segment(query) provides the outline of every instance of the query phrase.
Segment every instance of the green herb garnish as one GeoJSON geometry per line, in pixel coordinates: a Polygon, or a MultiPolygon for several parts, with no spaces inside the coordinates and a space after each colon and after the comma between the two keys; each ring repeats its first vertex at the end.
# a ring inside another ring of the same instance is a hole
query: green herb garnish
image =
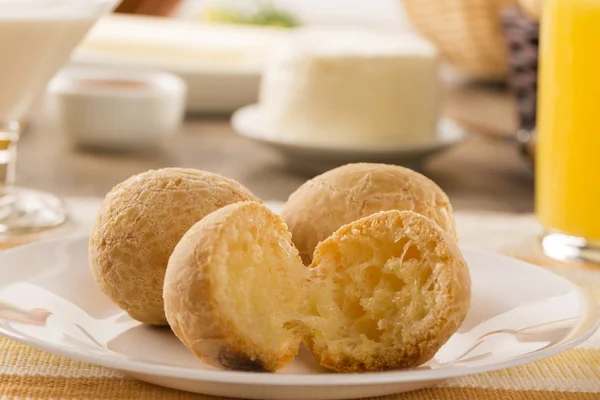
{"type": "Polygon", "coordinates": [[[202,20],[206,22],[226,23],[252,25],[288,28],[299,26],[300,23],[296,16],[290,12],[276,7],[269,1],[262,1],[257,6],[255,10],[251,11],[244,11],[228,7],[210,8],[205,11],[202,16],[202,20]]]}

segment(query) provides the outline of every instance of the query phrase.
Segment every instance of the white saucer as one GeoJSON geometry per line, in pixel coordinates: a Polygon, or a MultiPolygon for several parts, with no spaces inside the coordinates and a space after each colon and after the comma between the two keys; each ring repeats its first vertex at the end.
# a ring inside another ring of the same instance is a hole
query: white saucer
{"type": "Polygon", "coordinates": [[[436,355],[432,361],[418,368],[380,373],[350,374],[329,373],[320,369],[306,349],[288,366],[276,374],[225,371],[210,367],[195,359],[167,328],[153,328],[134,321],[109,301],[97,288],[88,268],[87,236],[77,236],[42,242],[0,253],[0,334],[25,344],[54,353],[120,370],[133,377],[159,385],[211,395],[258,399],[346,399],[386,395],[430,386],[448,378],[516,366],[556,354],[582,342],[598,328],[600,310],[597,302],[581,289],[564,279],[540,268],[509,258],[465,247],[463,251],[471,270],[473,285],[472,308],[462,327],[436,355]]]}
{"type": "Polygon", "coordinates": [[[433,139],[411,144],[376,144],[330,143],[332,142],[315,143],[300,141],[282,137],[275,132],[269,132],[263,128],[259,106],[255,104],[238,109],[232,116],[232,126],[236,132],[255,141],[269,146],[281,152],[290,166],[295,169],[314,174],[318,174],[341,165],[354,162],[377,162],[401,165],[418,171],[426,158],[463,140],[467,134],[463,128],[450,119],[443,119],[439,122],[437,136],[433,139]]]}

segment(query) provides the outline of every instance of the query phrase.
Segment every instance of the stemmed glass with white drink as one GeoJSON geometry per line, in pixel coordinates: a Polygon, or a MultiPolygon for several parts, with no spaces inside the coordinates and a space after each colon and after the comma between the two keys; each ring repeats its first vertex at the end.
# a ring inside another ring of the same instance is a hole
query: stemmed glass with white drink
{"type": "Polygon", "coordinates": [[[4,57],[0,65],[0,235],[10,235],[57,226],[65,221],[66,213],[61,201],[51,194],[15,186],[16,150],[23,122],[33,102],[44,90],[49,80],[68,60],[71,53],[95,22],[102,16],[111,11],[116,4],[117,0],[0,0],[0,52],[4,57]]]}

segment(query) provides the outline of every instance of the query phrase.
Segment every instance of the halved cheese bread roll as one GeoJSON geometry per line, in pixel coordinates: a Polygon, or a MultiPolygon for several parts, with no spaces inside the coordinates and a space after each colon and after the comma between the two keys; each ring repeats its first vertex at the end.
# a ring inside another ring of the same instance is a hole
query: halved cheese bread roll
{"type": "Polygon", "coordinates": [[[176,335],[195,355],[209,364],[230,369],[274,372],[292,360],[303,340],[322,366],[337,371],[375,371],[415,366],[428,361],[459,327],[468,311],[470,298],[470,279],[467,266],[454,240],[429,219],[411,211],[388,211],[375,214],[342,227],[317,247],[312,266],[303,266],[284,221],[260,203],[244,202],[227,206],[205,217],[186,233],[171,256],[165,277],[164,296],[166,318],[176,335]]]}
{"type": "Polygon", "coordinates": [[[317,246],[311,266],[313,273],[312,301],[310,315],[304,319],[310,331],[305,342],[323,367],[342,372],[377,371],[418,366],[430,360],[438,350],[460,327],[470,307],[471,282],[468,267],[455,241],[431,220],[415,212],[394,210],[377,213],[344,226],[317,246]]]}
{"type": "Polygon", "coordinates": [[[291,241],[291,235],[282,219],[258,202],[242,202],[223,207],[196,223],[184,236],[175,248],[168,263],[163,292],[167,319],[176,336],[199,358],[209,364],[229,369],[253,371],[275,371],[291,361],[298,352],[302,337],[288,322],[298,319],[306,296],[305,289],[308,273],[291,241]]]}

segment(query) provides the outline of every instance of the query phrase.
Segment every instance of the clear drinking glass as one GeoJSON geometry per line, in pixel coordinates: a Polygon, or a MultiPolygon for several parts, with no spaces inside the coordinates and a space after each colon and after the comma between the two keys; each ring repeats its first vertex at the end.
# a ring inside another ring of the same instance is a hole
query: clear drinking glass
{"type": "Polygon", "coordinates": [[[61,201],[51,194],[15,186],[15,173],[17,146],[23,121],[34,101],[45,89],[48,82],[58,69],[66,63],[73,50],[96,21],[118,4],[116,0],[0,0],[0,52],[3,58],[0,64],[0,234],[4,235],[48,228],[61,224],[66,218],[66,213],[61,201]]]}
{"type": "Polygon", "coordinates": [[[540,43],[540,76],[539,83],[536,158],[536,213],[546,232],[542,242],[545,253],[552,257],[562,259],[581,259],[600,263],[600,135],[598,128],[600,113],[600,51],[600,0],[545,0],[543,6],[540,43]]]}

